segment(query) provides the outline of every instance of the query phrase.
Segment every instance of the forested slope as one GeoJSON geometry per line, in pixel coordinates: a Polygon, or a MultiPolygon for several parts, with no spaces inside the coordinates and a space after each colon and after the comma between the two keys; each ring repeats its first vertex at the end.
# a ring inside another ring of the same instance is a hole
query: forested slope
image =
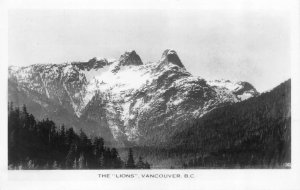
{"type": "Polygon", "coordinates": [[[172,141],[168,144],[172,152],[178,154],[190,154],[194,155],[191,159],[187,159],[183,166],[188,167],[239,167],[270,168],[286,166],[291,162],[291,80],[288,80],[270,91],[241,102],[215,109],[201,118],[192,123],[189,127],[173,136],[172,141]]]}

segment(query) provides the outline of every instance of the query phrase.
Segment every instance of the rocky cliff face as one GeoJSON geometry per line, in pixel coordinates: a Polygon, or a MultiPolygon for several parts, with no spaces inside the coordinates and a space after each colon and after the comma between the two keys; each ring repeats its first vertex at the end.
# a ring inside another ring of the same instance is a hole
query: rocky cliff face
{"type": "Polygon", "coordinates": [[[111,60],[94,58],[86,62],[76,62],[60,64],[53,64],[33,65],[25,67],[9,67],[8,93],[9,99],[19,105],[26,104],[30,112],[40,119],[48,117],[59,123],[63,123],[67,126],[77,129],[83,128],[88,134],[104,136],[105,140],[120,146],[128,146],[133,144],[144,145],[157,145],[164,142],[175,132],[181,131],[184,126],[178,124],[202,116],[216,107],[244,100],[259,94],[252,85],[246,82],[233,82],[226,80],[207,81],[200,77],[193,76],[187,71],[174,50],[165,50],[160,61],[144,64],[135,51],[127,52],[121,56],[119,60],[111,60]]]}

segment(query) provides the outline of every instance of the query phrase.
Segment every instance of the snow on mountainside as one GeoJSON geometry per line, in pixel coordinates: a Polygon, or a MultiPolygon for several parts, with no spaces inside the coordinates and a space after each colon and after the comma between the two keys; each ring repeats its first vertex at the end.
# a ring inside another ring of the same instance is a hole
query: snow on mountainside
{"type": "Polygon", "coordinates": [[[258,93],[254,87],[249,83],[247,82],[243,82],[239,81],[237,82],[233,82],[229,80],[225,80],[224,79],[220,80],[208,81],[208,84],[213,87],[221,89],[225,89],[230,91],[234,94],[235,94],[237,99],[236,102],[239,101],[245,100],[251,97],[258,95],[258,93]]]}
{"type": "Polygon", "coordinates": [[[28,108],[39,118],[47,117],[78,129],[82,127],[89,134],[105,136],[106,140],[116,142],[121,146],[133,144],[158,144],[164,141],[177,130],[182,130],[180,124],[185,121],[200,117],[206,113],[219,106],[244,100],[258,94],[254,87],[246,82],[232,82],[223,80],[209,81],[193,76],[187,71],[174,50],[165,50],[160,61],[144,64],[134,50],[121,55],[120,60],[109,60],[102,58],[94,58],[86,62],[76,62],[60,64],[33,65],[25,67],[9,66],[9,99],[20,105],[24,103],[29,104],[28,108]]]}

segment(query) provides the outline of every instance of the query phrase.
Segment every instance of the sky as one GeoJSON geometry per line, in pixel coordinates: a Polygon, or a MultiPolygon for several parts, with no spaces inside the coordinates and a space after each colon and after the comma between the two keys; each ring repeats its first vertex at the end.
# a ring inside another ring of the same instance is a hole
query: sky
{"type": "Polygon", "coordinates": [[[289,15],[285,12],[279,11],[251,10],[177,10],[173,9],[151,10],[125,10],[120,9],[108,10],[10,10],[8,20],[8,53],[9,65],[24,66],[39,63],[60,63],[76,61],[86,61],[94,57],[117,58],[126,51],[134,50],[139,54],[143,62],[158,61],[165,49],[175,49],[186,69],[194,75],[202,77],[208,80],[221,79],[227,79],[237,81],[248,81],[260,92],[269,90],[291,77],[290,70],[290,30],[289,15]]]}

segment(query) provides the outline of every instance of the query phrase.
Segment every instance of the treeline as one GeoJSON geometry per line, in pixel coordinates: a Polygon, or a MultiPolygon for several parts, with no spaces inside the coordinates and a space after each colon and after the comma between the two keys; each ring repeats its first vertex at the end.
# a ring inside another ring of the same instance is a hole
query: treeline
{"type": "Polygon", "coordinates": [[[291,81],[288,80],[272,90],[258,96],[239,103],[215,109],[187,127],[187,129],[175,135],[172,140],[171,145],[174,152],[190,155],[183,164],[183,168],[205,168],[209,167],[246,168],[280,168],[291,163],[291,81]]]}
{"type": "Polygon", "coordinates": [[[78,135],[72,128],[67,129],[63,126],[57,128],[54,122],[48,119],[40,121],[36,120],[33,115],[28,113],[25,104],[22,108],[14,107],[12,102],[10,102],[8,108],[8,165],[9,169],[122,169],[150,169],[150,163],[144,163],[141,156],[135,164],[133,157],[133,153],[131,149],[129,149],[128,158],[126,162],[122,161],[116,148],[105,147],[103,138],[97,137],[90,139],[81,129],[78,135]]]}

